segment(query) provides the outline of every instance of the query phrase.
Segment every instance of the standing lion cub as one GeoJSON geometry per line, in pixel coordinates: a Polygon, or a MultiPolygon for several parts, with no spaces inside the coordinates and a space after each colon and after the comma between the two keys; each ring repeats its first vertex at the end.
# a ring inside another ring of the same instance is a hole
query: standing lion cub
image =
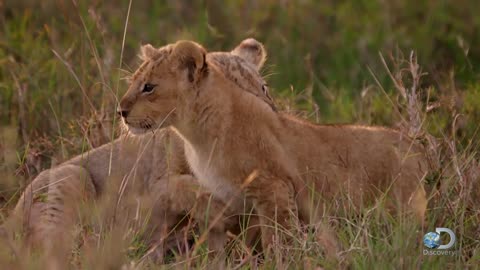
{"type": "MultiPolygon", "coordinates": [[[[349,208],[357,210],[386,197],[386,207],[415,214],[419,221],[423,220],[427,202],[422,180],[426,172],[426,163],[418,145],[398,132],[388,128],[350,125],[316,125],[301,119],[278,112],[253,94],[260,91],[267,92],[266,84],[254,67],[241,64],[242,58],[225,70],[222,60],[192,41],[180,41],[157,49],[148,46],[149,58],[136,72],[133,80],[121,103],[122,116],[132,132],[143,133],[153,129],[171,126],[176,130],[185,143],[186,158],[198,181],[225,202],[232,202],[232,208],[242,211],[244,203],[253,207],[260,218],[263,248],[268,248],[272,243],[275,232],[276,224],[289,228],[297,218],[306,223],[318,223],[327,208],[330,213],[349,208]],[[230,80],[232,73],[241,74],[242,80],[230,80]],[[244,183],[256,171],[254,180],[244,183]]],[[[251,39],[242,45],[247,47],[264,49],[251,39]]]]}

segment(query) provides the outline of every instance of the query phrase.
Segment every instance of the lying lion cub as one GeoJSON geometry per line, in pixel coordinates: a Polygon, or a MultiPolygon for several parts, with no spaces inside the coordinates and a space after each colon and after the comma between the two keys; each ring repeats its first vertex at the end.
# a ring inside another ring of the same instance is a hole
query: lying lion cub
{"type": "MultiPolygon", "coordinates": [[[[25,190],[6,225],[15,224],[15,218],[22,223],[26,231],[28,244],[56,254],[59,259],[66,258],[73,244],[72,232],[79,218],[79,207],[85,204],[108,195],[113,204],[122,203],[122,210],[116,210],[123,216],[139,207],[151,210],[149,221],[145,230],[149,236],[145,241],[152,247],[157,247],[154,254],[160,260],[165,250],[175,247],[178,241],[173,234],[166,235],[187,213],[191,213],[194,220],[203,225],[207,220],[216,218],[217,214],[225,205],[221,202],[211,198],[207,192],[199,188],[198,183],[191,175],[183,157],[183,145],[175,134],[168,130],[142,136],[124,136],[112,142],[78,156],[57,167],[41,172],[25,190]],[[138,200],[138,205],[128,205],[127,194],[133,194],[138,200]],[[58,254],[60,249],[65,254],[58,254]],[[52,241],[53,237],[59,241],[52,241]],[[211,216],[206,216],[206,211],[211,216]],[[197,211],[192,211],[195,207],[197,211]]],[[[235,220],[220,220],[212,230],[212,249],[222,249],[226,239],[223,232],[235,225],[235,220]]]]}
{"type": "MultiPolygon", "coordinates": [[[[184,156],[183,143],[172,131],[161,131],[141,136],[123,136],[110,143],[82,154],[56,167],[40,173],[25,190],[9,220],[4,224],[8,227],[15,224],[15,218],[26,227],[28,243],[56,252],[60,249],[65,253],[60,255],[67,258],[72,246],[73,228],[78,221],[78,207],[86,202],[105,196],[109,185],[113,185],[115,194],[122,185],[124,192],[137,192],[145,198],[140,204],[151,203],[152,212],[148,228],[154,231],[148,242],[154,248],[162,238],[161,230],[171,231],[187,212],[191,213],[195,221],[200,224],[206,224],[216,218],[224,212],[223,218],[217,221],[212,228],[208,238],[209,248],[217,250],[223,248],[226,239],[225,230],[235,230],[238,225],[238,218],[228,218],[232,213],[222,202],[210,197],[205,190],[199,189],[197,180],[192,177],[184,156]]],[[[244,41],[231,52],[217,53],[217,58],[232,82],[245,85],[244,89],[253,91],[249,93],[256,96],[260,101],[274,109],[273,103],[267,92],[248,87],[258,78],[248,78],[237,72],[239,63],[258,70],[262,67],[266,55],[260,43],[250,39],[244,41]],[[240,63],[239,58],[243,59],[240,63]]],[[[163,251],[177,244],[178,239],[168,237],[164,248],[157,256],[162,256],[163,251]]],[[[143,48],[142,57],[148,60],[153,49],[148,45],[143,48]]],[[[112,198],[122,201],[121,196],[112,198]]]]}
{"type": "Polygon", "coordinates": [[[173,127],[184,141],[187,161],[200,182],[225,202],[232,202],[232,207],[240,210],[246,197],[246,203],[253,206],[260,218],[263,248],[268,248],[273,240],[275,223],[289,228],[298,216],[303,222],[312,223],[318,222],[326,209],[337,207],[341,209],[348,207],[356,209],[385,197],[387,207],[413,213],[422,221],[427,205],[422,179],[426,172],[426,163],[419,147],[411,140],[392,129],[351,125],[316,125],[301,119],[277,112],[268,104],[255,97],[252,92],[267,91],[266,85],[255,68],[244,64],[241,58],[225,72],[221,58],[207,52],[199,44],[189,41],[180,41],[157,49],[148,46],[148,58],[136,72],[128,91],[121,100],[122,116],[132,132],[140,134],[156,128],[173,127]],[[243,75],[243,81],[229,80],[231,71],[243,75]],[[256,171],[256,177],[245,182],[256,171]]]}

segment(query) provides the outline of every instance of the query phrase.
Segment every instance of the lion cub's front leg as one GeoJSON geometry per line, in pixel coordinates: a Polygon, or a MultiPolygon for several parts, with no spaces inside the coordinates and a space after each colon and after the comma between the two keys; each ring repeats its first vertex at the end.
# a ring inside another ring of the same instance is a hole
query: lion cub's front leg
{"type": "Polygon", "coordinates": [[[195,178],[190,175],[185,174],[181,175],[171,175],[160,180],[153,188],[152,192],[155,202],[153,207],[154,211],[152,224],[156,226],[154,242],[149,245],[160,247],[157,257],[163,257],[165,251],[171,249],[175,249],[176,239],[182,235],[175,235],[175,226],[188,216],[194,220],[201,229],[200,233],[209,234],[206,239],[209,249],[214,253],[224,250],[227,239],[226,229],[233,227],[236,223],[236,219],[228,218],[231,214],[224,203],[213,197],[202,188],[200,186],[195,178]]]}
{"type": "Polygon", "coordinates": [[[271,249],[274,243],[290,242],[292,230],[296,226],[298,218],[296,204],[294,198],[294,190],[291,182],[288,181],[288,177],[282,178],[270,175],[261,175],[246,187],[246,194],[248,199],[253,202],[253,205],[259,217],[261,228],[261,237],[262,247],[264,251],[271,249]]]}

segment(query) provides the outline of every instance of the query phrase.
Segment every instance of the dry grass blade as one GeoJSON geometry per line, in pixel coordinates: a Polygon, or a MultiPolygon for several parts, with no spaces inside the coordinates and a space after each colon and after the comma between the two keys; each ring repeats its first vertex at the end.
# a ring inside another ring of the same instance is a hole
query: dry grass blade
{"type": "MultiPolygon", "coordinates": [[[[137,158],[134,165],[130,171],[123,179],[121,183],[120,188],[118,192],[117,207],[119,205],[129,181],[135,170],[138,166],[138,162],[140,161],[140,157],[145,153],[149,144],[154,137],[153,135],[146,144],[137,158]]],[[[159,130],[160,130],[164,123],[170,116],[175,110],[175,108],[174,107],[167,115],[158,126],[159,127],[151,132],[154,134],[159,130]]],[[[163,133],[162,136],[164,135],[163,133]]]]}
{"type": "MultiPolygon", "coordinates": [[[[124,31],[123,34],[121,50],[120,55],[119,65],[118,70],[119,68],[119,74],[122,67],[124,49],[126,36],[128,23],[130,15],[132,0],[130,0],[125,21],[124,31]]],[[[112,148],[110,153],[109,164],[109,175],[111,174],[112,162],[113,148],[112,148]]],[[[116,86],[116,91],[115,96],[118,96],[119,87],[120,81],[118,78],[116,86]]],[[[115,125],[116,121],[116,113],[113,113],[113,125],[115,125]]],[[[114,137],[113,138],[114,134],[112,132],[112,136],[111,141],[113,141],[114,137]]]]}
{"type": "Polygon", "coordinates": [[[53,49],[52,50],[52,51],[57,58],[63,63],[70,73],[72,75],[79,86],[84,96],[92,110],[93,111],[97,110],[96,109],[94,105],[90,99],[87,93],[85,88],[81,82],[81,81],[75,72],[70,64],[60,56],[60,54],[53,49]]]}
{"type": "Polygon", "coordinates": [[[13,72],[14,71],[10,71],[11,76],[13,79],[15,83],[17,90],[18,97],[19,115],[19,124],[23,142],[26,144],[28,141],[27,125],[26,110],[26,85],[21,85],[17,77],[13,72]]]}

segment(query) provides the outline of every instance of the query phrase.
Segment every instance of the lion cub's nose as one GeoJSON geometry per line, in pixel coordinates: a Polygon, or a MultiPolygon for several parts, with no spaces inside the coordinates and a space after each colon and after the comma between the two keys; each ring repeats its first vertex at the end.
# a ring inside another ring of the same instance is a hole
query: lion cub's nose
{"type": "Polygon", "coordinates": [[[130,111],[124,110],[123,110],[120,108],[117,109],[117,114],[122,117],[125,118],[128,116],[129,112],[130,111]]]}

